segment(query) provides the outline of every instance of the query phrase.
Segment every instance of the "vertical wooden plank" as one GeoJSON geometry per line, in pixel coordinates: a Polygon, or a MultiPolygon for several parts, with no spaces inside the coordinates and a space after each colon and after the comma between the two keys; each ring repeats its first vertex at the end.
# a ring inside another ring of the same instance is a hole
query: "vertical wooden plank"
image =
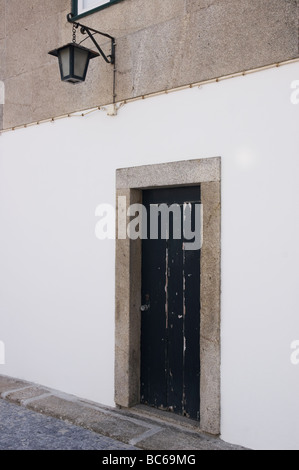
{"type": "MultiPolygon", "coordinates": [[[[143,240],[142,261],[142,300],[143,304],[150,303],[150,308],[142,313],[141,344],[141,402],[155,407],[167,409],[166,363],[166,315],[165,311],[166,301],[166,240],[143,240]]],[[[145,195],[143,204],[148,207],[147,199],[145,195]]],[[[150,211],[148,210],[148,219],[150,215],[150,211]]],[[[148,222],[148,230],[151,228],[148,222]]]]}
{"type": "Polygon", "coordinates": [[[169,241],[169,259],[168,290],[169,321],[168,334],[168,360],[169,364],[168,375],[168,405],[170,410],[178,414],[182,414],[183,410],[184,382],[184,342],[183,327],[184,323],[183,302],[183,261],[182,240],[175,240],[171,237],[169,241]]]}
{"type": "MultiPolygon", "coordinates": [[[[185,301],[185,335],[186,343],[184,371],[185,389],[185,412],[188,417],[196,420],[200,420],[200,250],[188,251],[184,250],[184,255],[185,301]]],[[[195,211],[195,205],[193,203],[192,208],[193,218],[195,211]]]]}

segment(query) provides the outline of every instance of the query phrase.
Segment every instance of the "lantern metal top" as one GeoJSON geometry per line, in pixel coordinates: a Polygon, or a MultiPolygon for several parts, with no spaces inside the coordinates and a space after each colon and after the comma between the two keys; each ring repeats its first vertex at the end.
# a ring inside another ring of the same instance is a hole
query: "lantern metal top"
{"type": "Polygon", "coordinates": [[[59,57],[59,52],[64,49],[68,47],[72,47],[78,49],[79,49],[90,52],[89,53],[89,59],[92,59],[98,57],[100,54],[92,50],[78,44],[74,43],[69,43],[57,49],[55,49],[49,52],[48,54],[53,55],[51,56],[59,57]]]}

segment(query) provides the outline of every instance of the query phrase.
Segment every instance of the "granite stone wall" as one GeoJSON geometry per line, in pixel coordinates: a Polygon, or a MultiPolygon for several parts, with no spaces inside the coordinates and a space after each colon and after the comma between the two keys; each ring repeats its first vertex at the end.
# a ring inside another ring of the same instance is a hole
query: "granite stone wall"
{"type": "MultiPolygon", "coordinates": [[[[298,57],[298,20],[299,0],[124,0],[103,10],[88,16],[81,20],[87,25],[114,35],[117,40],[117,101],[265,65],[298,57]]],[[[2,126],[6,128],[112,102],[112,66],[99,59],[92,61],[86,83],[74,86],[60,82],[57,61],[46,53],[50,50],[71,41],[71,25],[67,23],[66,16],[71,10],[71,0],[0,0],[0,80],[5,82],[5,102],[2,126]]],[[[104,49],[110,45],[100,39],[104,49]]]]}

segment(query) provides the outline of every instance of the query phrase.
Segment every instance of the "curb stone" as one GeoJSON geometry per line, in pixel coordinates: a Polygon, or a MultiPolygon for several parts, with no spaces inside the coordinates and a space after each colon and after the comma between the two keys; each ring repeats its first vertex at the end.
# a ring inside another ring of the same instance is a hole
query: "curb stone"
{"type": "Polygon", "coordinates": [[[0,376],[0,398],[39,413],[59,419],[97,433],[104,436],[144,450],[223,450],[246,450],[240,447],[228,444],[217,438],[209,436],[181,422],[177,423],[163,420],[163,415],[156,416],[137,408],[133,410],[120,410],[99,405],[43,386],[4,376],[0,376]]]}

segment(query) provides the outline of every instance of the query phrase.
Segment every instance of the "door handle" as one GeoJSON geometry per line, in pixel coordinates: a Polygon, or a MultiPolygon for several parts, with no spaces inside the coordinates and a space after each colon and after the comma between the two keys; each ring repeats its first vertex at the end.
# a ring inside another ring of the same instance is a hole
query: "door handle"
{"type": "Polygon", "coordinates": [[[150,309],[150,305],[148,304],[144,305],[141,306],[141,311],[144,312],[148,311],[150,309]]]}

